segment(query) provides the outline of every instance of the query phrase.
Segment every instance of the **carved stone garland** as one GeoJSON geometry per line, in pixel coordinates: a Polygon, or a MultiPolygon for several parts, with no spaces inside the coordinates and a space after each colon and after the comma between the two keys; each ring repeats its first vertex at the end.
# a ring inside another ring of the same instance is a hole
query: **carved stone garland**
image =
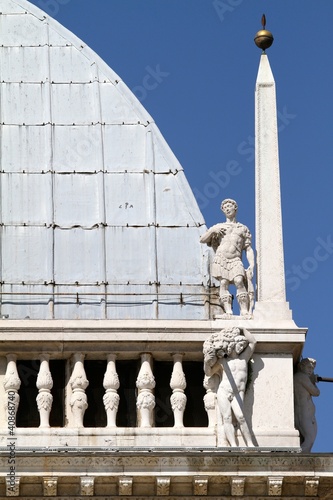
{"type": "Polygon", "coordinates": [[[43,354],[40,356],[41,362],[40,369],[38,375],[36,385],[39,391],[39,393],[36,398],[38,409],[40,416],[40,427],[50,427],[49,422],[49,418],[52,406],[53,398],[51,391],[53,384],[52,376],[49,367],[49,354],[43,354]]]}
{"type": "Polygon", "coordinates": [[[155,405],[155,399],[153,391],[155,387],[155,379],[151,367],[151,354],[147,353],[143,353],[141,356],[141,365],[136,384],[138,391],[138,395],[136,404],[138,411],[138,427],[151,427],[153,423],[153,412],[155,405]]]}
{"type": "Polygon", "coordinates": [[[115,362],[117,356],[111,353],[108,357],[108,363],[104,378],[103,385],[106,391],[103,397],[103,401],[107,415],[107,427],[116,427],[116,417],[118,409],[120,397],[117,393],[117,391],[120,385],[115,362]]]}
{"type": "Polygon", "coordinates": [[[85,411],[88,407],[87,398],[85,391],[89,384],[89,382],[86,377],[83,361],[85,356],[81,353],[75,353],[73,357],[74,361],[74,368],[69,382],[72,389],[72,393],[70,401],[70,404],[74,418],[74,427],[83,427],[83,419],[85,411]]]}
{"type": "Polygon", "coordinates": [[[173,370],[170,383],[170,386],[173,391],[170,399],[172,408],[174,415],[174,427],[183,427],[183,417],[186,405],[187,399],[186,395],[184,393],[186,386],[186,381],[182,366],[182,362],[183,354],[174,354],[173,357],[174,361],[173,370]]]}

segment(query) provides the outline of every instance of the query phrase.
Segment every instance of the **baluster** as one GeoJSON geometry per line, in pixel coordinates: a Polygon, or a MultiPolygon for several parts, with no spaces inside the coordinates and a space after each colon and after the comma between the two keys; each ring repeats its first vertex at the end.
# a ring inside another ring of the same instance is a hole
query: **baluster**
{"type": "Polygon", "coordinates": [[[74,366],[72,374],[69,381],[70,385],[72,389],[72,394],[70,400],[70,404],[71,408],[74,418],[74,426],[79,427],[83,427],[83,419],[85,411],[88,407],[87,398],[85,391],[89,384],[89,382],[86,377],[83,360],[84,360],[84,355],[81,353],[75,353],[73,357],[74,362],[74,366]]]}
{"type": "Polygon", "coordinates": [[[50,427],[49,418],[52,406],[53,398],[51,391],[53,384],[52,376],[49,367],[49,354],[42,354],[40,357],[41,364],[37,379],[36,385],[39,391],[39,393],[36,398],[38,409],[40,416],[40,427],[50,427]]]}
{"type": "Polygon", "coordinates": [[[219,377],[216,373],[215,375],[209,377],[205,375],[203,384],[206,391],[204,398],[204,404],[208,417],[208,427],[214,427],[217,423],[217,414],[216,416],[217,407],[216,394],[219,383],[219,377]]]}
{"type": "Polygon", "coordinates": [[[173,357],[174,361],[173,370],[170,383],[170,386],[173,391],[170,399],[172,408],[174,415],[174,427],[183,427],[183,417],[186,405],[187,399],[186,395],[184,393],[186,386],[186,381],[182,366],[182,362],[183,354],[174,354],[173,357]]]}
{"type": "Polygon", "coordinates": [[[18,374],[16,362],[17,357],[13,354],[7,354],[7,366],[3,384],[6,392],[5,408],[7,417],[8,425],[11,424],[11,428],[16,425],[16,417],[19,404],[20,398],[18,391],[21,385],[21,382],[18,374]]]}
{"type": "Polygon", "coordinates": [[[138,427],[151,427],[153,423],[153,410],[155,406],[155,398],[153,392],[155,385],[155,381],[151,367],[151,361],[152,359],[151,354],[145,353],[141,353],[141,365],[136,384],[139,391],[136,404],[138,411],[138,427]]]}
{"type": "Polygon", "coordinates": [[[107,415],[107,427],[116,427],[116,417],[118,409],[120,397],[116,392],[120,385],[118,375],[116,371],[116,355],[112,354],[108,354],[108,362],[107,369],[104,376],[103,385],[106,391],[103,397],[103,401],[107,415]]]}

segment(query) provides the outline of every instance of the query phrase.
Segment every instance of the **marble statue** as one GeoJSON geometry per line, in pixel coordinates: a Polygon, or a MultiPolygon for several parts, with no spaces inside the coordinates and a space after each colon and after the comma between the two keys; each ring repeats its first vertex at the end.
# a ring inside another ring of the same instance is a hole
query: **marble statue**
{"type": "Polygon", "coordinates": [[[315,406],[312,400],[312,396],[319,397],[320,391],[316,385],[317,379],[317,375],[314,374],[314,370],[317,362],[311,358],[304,358],[298,363],[296,372],[294,376],[294,392],[295,414],[295,427],[300,432],[301,438],[301,447],[303,452],[310,452],[315,440],[317,432],[317,424],[315,416],[315,406]]]}
{"type": "Polygon", "coordinates": [[[210,377],[218,374],[220,380],[217,392],[217,404],[222,417],[225,436],[230,446],[234,447],[238,446],[236,442],[235,428],[233,424],[233,418],[235,418],[240,428],[244,440],[249,448],[254,446],[250,430],[244,414],[244,407],[243,403],[248,375],[248,363],[254,351],[256,341],[252,335],[248,330],[234,327],[222,329],[220,333],[211,335],[204,343],[203,351],[204,355],[204,371],[206,376],[210,377]]]}
{"type": "Polygon", "coordinates": [[[226,217],[226,222],[216,224],[207,230],[201,237],[200,242],[212,247],[215,252],[215,255],[212,267],[212,276],[220,281],[220,301],[226,316],[228,317],[232,315],[232,296],[229,291],[230,284],[234,284],[237,292],[236,296],[238,301],[241,315],[247,317],[251,317],[254,299],[254,292],[252,281],[255,262],[254,252],[251,246],[251,234],[248,228],[244,225],[236,221],[236,216],[238,207],[236,201],[229,199],[225,199],[221,205],[221,209],[226,217]],[[242,255],[244,251],[249,264],[250,265],[246,271],[242,262],[242,255]]]}

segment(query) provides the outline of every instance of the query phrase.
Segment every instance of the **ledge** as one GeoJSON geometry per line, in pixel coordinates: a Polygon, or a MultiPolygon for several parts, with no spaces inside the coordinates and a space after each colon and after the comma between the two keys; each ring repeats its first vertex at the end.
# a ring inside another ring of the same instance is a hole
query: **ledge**
{"type": "Polygon", "coordinates": [[[68,333],[80,331],[82,333],[88,333],[93,331],[97,331],[101,333],[111,331],[120,333],[125,332],[128,334],[140,330],[146,331],[148,333],[167,333],[175,330],[179,333],[184,333],[207,334],[207,332],[213,333],[224,328],[236,326],[264,333],[273,333],[276,331],[282,331],[288,333],[297,332],[306,334],[307,328],[299,328],[292,320],[272,321],[261,321],[249,320],[234,316],[229,320],[217,319],[219,320],[16,320],[4,319],[0,320],[0,331],[5,333],[22,331],[27,332],[43,332],[54,331],[60,333],[68,333]]]}
{"type": "Polygon", "coordinates": [[[13,352],[20,352],[22,359],[31,355],[38,356],[41,349],[39,344],[43,343],[43,351],[50,352],[54,358],[69,357],[72,353],[86,350],[89,356],[99,356],[108,352],[121,352],[121,359],[137,358],[140,352],[152,352],[157,359],[176,352],[186,352],[186,359],[200,360],[202,356],[202,345],[209,335],[219,331],[223,328],[235,326],[248,328],[257,339],[256,353],[281,353],[292,354],[295,360],[299,358],[305,341],[306,329],[284,324],[276,325],[259,324],[251,320],[240,320],[195,321],[173,320],[118,320],[114,321],[106,320],[74,320],[70,321],[56,320],[0,320],[0,333],[1,337],[0,354],[4,355],[13,352]]]}

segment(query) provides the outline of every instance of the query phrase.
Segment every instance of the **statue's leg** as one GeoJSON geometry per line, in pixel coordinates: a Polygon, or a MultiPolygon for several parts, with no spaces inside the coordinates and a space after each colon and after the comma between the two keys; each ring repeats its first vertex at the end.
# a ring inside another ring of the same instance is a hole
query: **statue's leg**
{"type": "Polygon", "coordinates": [[[232,422],[232,415],[231,404],[227,394],[223,390],[219,390],[217,394],[217,401],[220,412],[222,417],[225,435],[227,440],[231,447],[238,447],[235,439],[235,430],[234,426],[232,422]]]}
{"type": "Polygon", "coordinates": [[[249,296],[247,290],[246,290],[243,276],[239,275],[234,278],[234,283],[236,287],[237,291],[237,295],[236,296],[239,304],[240,310],[240,314],[243,315],[248,315],[249,313],[249,296]]]}
{"type": "Polygon", "coordinates": [[[249,296],[247,292],[242,292],[244,293],[238,293],[236,296],[239,304],[240,310],[240,314],[243,316],[245,316],[249,314],[249,296]]]}
{"type": "Polygon", "coordinates": [[[301,443],[302,453],[310,453],[313,445],[315,441],[317,433],[317,425],[315,417],[311,418],[311,415],[307,416],[305,415],[302,420],[299,431],[303,437],[303,442],[301,443]]]}
{"type": "Polygon", "coordinates": [[[243,402],[241,395],[238,394],[233,400],[231,406],[235,416],[239,424],[241,432],[245,442],[248,447],[254,447],[250,430],[244,415],[243,402]]]}
{"type": "Polygon", "coordinates": [[[229,281],[225,279],[221,279],[220,290],[220,301],[223,308],[226,314],[230,314],[231,315],[233,314],[232,309],[232,296],[229,292],[228,290],[229,286],[229,281]]]}
{"type": "Polygon", "coordinates": [[[248,293],[249,299],[249,313],[252,313],[253,311],[255,300],[255,292],[252,280],[248,273],[248,271],[246,271],[246,286],[245,284],[248,293]]]}

